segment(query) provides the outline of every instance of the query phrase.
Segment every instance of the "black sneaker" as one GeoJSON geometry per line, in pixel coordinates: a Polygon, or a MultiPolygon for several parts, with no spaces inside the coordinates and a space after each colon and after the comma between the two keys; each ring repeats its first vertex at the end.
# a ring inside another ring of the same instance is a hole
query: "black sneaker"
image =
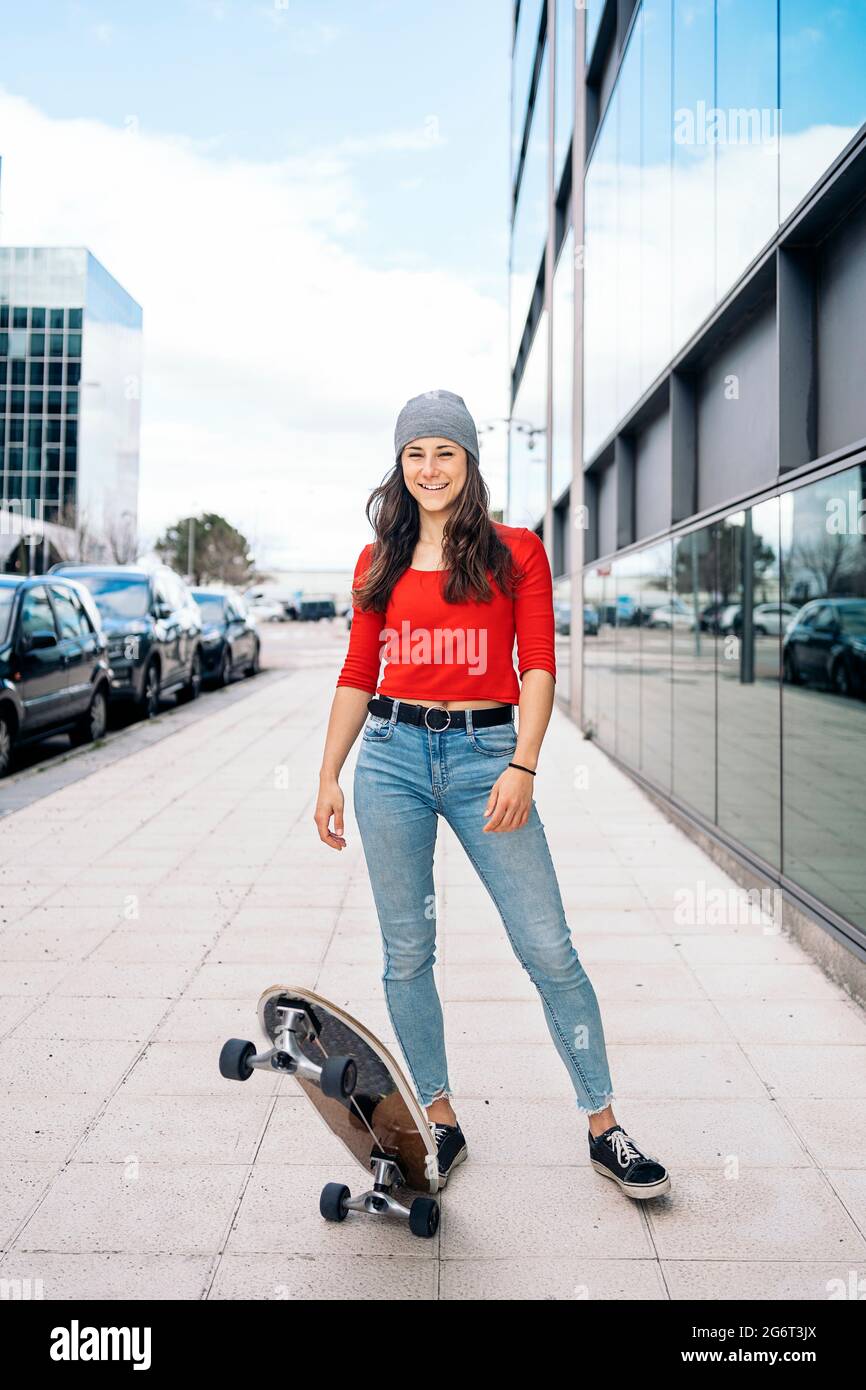
{"type": "Polygon", "coordinates": [[[463,1133],[458,1123],[454,1126],[441,1123],[430,1122],[430,1127],[438,1153],[439,1189],[444,1187],[453,1169],[467,1158],[468,1150],[463,1133]]]}
{"type": "Polygon", "coordinates": [[[655,1198],[670,1190],[670,1179],[666,1169],[654,1156],[644,1153],[628,1135],[621,1125],[615,1124],[598,1136],[589,1135],[589,1147],[592,1166],[600,1173],[613,1179],[628,1196],[637,1199],[655,1198]]]}

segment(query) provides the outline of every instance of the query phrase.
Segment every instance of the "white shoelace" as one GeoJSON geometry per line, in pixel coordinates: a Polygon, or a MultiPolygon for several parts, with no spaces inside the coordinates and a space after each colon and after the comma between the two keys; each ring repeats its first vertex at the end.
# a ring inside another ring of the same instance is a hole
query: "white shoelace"
{"type": "Polygon", "coordinates": [[[609,1141],[614,1150],[618,1162],[623,1168],[627,1167],[634,1159],[638,1159],[642,1156],[628,1136],[622,1130],[618,1130],[608,1137],[609,1141]]]}

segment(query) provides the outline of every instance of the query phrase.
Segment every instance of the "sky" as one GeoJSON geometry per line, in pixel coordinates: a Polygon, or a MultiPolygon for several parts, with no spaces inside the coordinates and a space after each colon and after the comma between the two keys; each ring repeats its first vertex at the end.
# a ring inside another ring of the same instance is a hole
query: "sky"
{"type": "Polygon", "coordinates": [[[390,470],[395,418],[408,396],[442,387],[462,394],[484,438],[481,462],[494,507],[504,504],[508,379],[507,316],[510,0],[262,0],[152,0],[146,5],[47,0],[35,7],[0,0],[0,242],[7,245],[86,245],[143,307],[144,355],[139,512],[143,549],[182,514],[219,511],[247,535],[264,567],[351,567],[371,533],[363,511],[368,495],[390,470]]]}

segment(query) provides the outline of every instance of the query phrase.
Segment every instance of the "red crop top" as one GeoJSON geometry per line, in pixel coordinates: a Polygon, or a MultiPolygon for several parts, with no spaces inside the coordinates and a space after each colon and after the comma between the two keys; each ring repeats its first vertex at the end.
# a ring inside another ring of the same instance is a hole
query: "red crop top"
{"type": "MultiPolygon", "coordinates": [[[[501,539],[509,546],[519,569],[525,571],[511,598],[507,598],[489,576],[493,597],[488,603],[473,600],[460,604],[446,604],[442,591],[446,571],[422,571],[408,567],[395,583],[385,614],[355,609],[348,649],[336,686],[350,686],[392,697],[428,701],[487,699],[518,704],[520,691],[513,655],[516,636],[520,677],[529,669],[544,669],[556,678],[551,568],[543,544],[534,531],[493,522],[501,539]],[[386,663],[383,681],[378,685],[382,657],[386,663]]],[[[370,563],[373,542],[363,548],[354,571],[354,587],[360,583],[370,563]]]]}

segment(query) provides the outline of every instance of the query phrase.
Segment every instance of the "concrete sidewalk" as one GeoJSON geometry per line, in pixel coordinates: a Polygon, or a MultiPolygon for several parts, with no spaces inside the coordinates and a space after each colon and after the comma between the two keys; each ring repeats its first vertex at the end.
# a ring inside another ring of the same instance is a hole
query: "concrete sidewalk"
{"type": "Polygon", "coordinates": [[[703,905],[721,887],[735,905],[740,891],[557,711],[544,746],[536,790],[575,940],[601,1001],[620,1122],[671,1170],[672,1193],[650,1204],[632,1203],[589,1167],[585,1127],[532,986],[512,954],[491,902],[443,821],[436,846],[440,963],[452,1083],[472,1154],[444,1192],[441,1231],[432,1242],[358,1216],[332,1227],[318,1215],[318,1193],[327,1179],[358,1187],[364,1178],[288,1080],[257,1072],[244,1087],[225,1082],[216,1070],[219,1047],[228,1035],[256,1038],[255,1004],[262,987],[277,981],[305,982],[349,1007],[392,1044],[381,988],[378,928],[350,802],[354,751],[344,771],[348,848],[341,855],[321,847],[311,820],[333,672],[313,666],[275,680],[214,712],[3,819],[0,831],[0,1076],[5,1106],[0,1138],[0,1280],[7,1296],[216,1299],[346,1298],[755,1299],[853,1297],[866,1276],[866,1019],[791,940],[758,924],[708,924],[703,905]]]}

